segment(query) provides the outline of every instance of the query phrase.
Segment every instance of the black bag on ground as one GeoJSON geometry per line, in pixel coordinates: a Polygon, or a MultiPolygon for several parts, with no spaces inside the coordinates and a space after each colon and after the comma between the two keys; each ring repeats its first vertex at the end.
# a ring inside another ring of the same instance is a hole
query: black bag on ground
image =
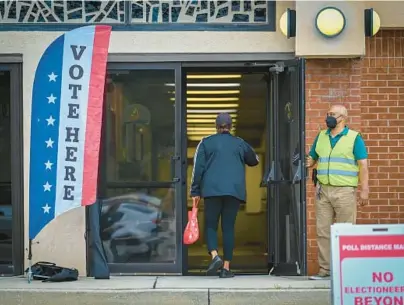
{"type": "MultiPolygon", "coordinates": [[[[40,261],[31,266],[32,276],[33,280],[41,280],[44,282],[59,282],[74,281],[78,280],[78,276],[79,274],[77,269],[72,268],[60,267],[53,263],[40,261]]],[[[27,273],[30,272],[28,268],[24,271],[27,273]]]]}

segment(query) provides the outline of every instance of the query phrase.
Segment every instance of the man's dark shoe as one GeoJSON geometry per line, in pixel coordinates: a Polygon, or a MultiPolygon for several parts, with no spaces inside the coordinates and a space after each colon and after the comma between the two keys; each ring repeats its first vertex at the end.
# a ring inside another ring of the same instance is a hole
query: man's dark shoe
{"type": "Polygon", "coordinates": [[[233,278],[235,275],[229,270],[223,268],[220,273],[219,276],[221,278],[233,278]]]}
{"type": "Polygon", "coordinates": [[[208,267],[207,272],[207,274],[208,276],[217,275],[217,271],[223,267],[223,263],[222,259],[218,256],[216,256],[211,262],[208,267]]]}

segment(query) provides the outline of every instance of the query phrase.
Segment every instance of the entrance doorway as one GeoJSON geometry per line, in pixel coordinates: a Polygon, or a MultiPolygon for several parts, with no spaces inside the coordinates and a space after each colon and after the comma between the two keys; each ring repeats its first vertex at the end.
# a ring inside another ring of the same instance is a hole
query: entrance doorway
{"type": "MultiPolygon", "coordinates": [[[[191,182],[194,155],[196,147],[203,137],[215,133],[215,116],[220,112],[229,112],[233,119],[233,134],[242,138],[254,148],[261,161],[257,167],[246,168],[247,201],[241,205],[237,218],[235,232],[235,250],[232,265],[233,272],[244,274],[266,274],[293,275],[304,274],[305,259],[302,255],[305,250],[304,239],[302,238],[305,209],[303,199],[304,186],[302,182],[303,170],[300,156],[304,154],[302,120],[302,104],[300,88],[300,72],[302,68],[298,61],[294,61],[253,68],[219,68],[212,69],[194,68],[186,70],[186,89],[187,155],[187,190],[191,182]]],[[[202,199],[199,208],[200,240],[187,248],[187,273],[192,274],[204,274],[210,260],[204,238],[204,207],[202,199]]],[[[192,202],[189,197],[186,209],[191,210],[192,202]]],[[[221,232],[219,228],[219,249],[221,249],[221,232]]]]}
{"type": "Polygon", "coordinates": [[[22,115],[21,82],[21,66],[18,64],[0,64],[0,169],[1,167],[0,176],[0,276],[6,275],[21,275],[23,271],[24,239],[23,189],[23,176],[22,115]]]}
{"type": "MultiPolygon", "coordinates": [[[[241,204],[236,223],[235,234],[235,250],[232,265],[233,271],[247,273],[267,273],[268,263],[267,251],[268,247],[268,230],[266,194],[266,189],[260,186],[261,181],[265,171],[266,129],[266,108],[268,73],[254,69],[226,69],[222,68],[208,70],[192,69],[186,70],[187,88],[186,100],[187,110],[187,154],[188,158],[187,175],[188,190],[191,182],[193,163],[193,158],[196,147],[202,138],[215,133],[215,118],[218,112],[229,112],[233,119],[232,135],[241,137],[253,147],[262,162],[256,167],[246,167],[246,179],[247,199],[245,203],[241,204]]],[[[206,246],[204,224],[204,202],[202,198],[199,207],[200,239],[194,244],[188,247],[188,271],[192,274],[204,273],[210,260],[206,246]]],[[[218,238],[220,251],[222,248],[222,233],[219,228],[218,238]]],[[[192,200],[188,197],[187,207],[191,210],[192,200]]]]}
{"type": "Polygon", "coordinates": [[[305,274],[305,219],[304,186],[300,156],[304,156],[304,133],[301,68],[298,61],[278,63],[235,63],[219,69],[218,63],[193,65],[178,63],[108,63],[105,91],[98,194],[102,206],[100,225],[101,239],[112,274],[192,274],[204,272],[208,262],[208,257],[203,234],[203,201],[201,207],[200,220],[202,235],[198,243],[189,247],[183,245],[181,236],[187,221],[187,211],[190,207],[188,190],[194,150],[201,137],[214,132],[214,118],[218,112],[230,111],[235,123],[234,134],[247,140],[261,156],[260,167],[247,169],[247,202],[242,207],[237,221],[236,250],[233,267],[239,273],[248,273],[305,274]]]}

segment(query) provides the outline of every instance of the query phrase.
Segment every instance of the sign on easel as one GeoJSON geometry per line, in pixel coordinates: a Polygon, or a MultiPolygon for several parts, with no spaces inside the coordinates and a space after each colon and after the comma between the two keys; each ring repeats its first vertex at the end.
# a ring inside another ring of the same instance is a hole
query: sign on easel
{"type": "Polygon", "coordinates": [[[334,224],[331,229],[332,281],[331,285],[332,291],[331,296],[333,305],[404,305],[404,225],[366,225],[334,224]]]}

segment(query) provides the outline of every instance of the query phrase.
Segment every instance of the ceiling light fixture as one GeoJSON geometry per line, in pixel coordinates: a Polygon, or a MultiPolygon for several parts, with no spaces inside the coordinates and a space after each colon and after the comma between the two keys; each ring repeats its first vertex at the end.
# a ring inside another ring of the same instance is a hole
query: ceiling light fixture
{"type": "MultiPolygon", "coordinates": [[[[226,102],[235,101],[239,101],[239,98],[237,97],[191,97],[186,99],[189,102],[226,102]]],[[[175,98],[170,98],[171,101],[175,101],[175,98]]]]}
{"type": "Polygon", "coordinates": [[[191,141],[200,141],[205,137],[203,136],[188,136],[188,140],[191,141]]]}
{"type": "MultiPolygon", "coordinates": [[[[207,119],[204,118],[200,119],[194,119],[190,118],[192,119],[187,118],[187,124],[198,123],[209,123],[214,124],[215,122],[215,118],[207,119]]],[[[236,119],[234,118],[232,119],[233,125],[236,121],[236,119]]]]}
{"type": "MultiPolygon", "coordinates": [[[[207,136],[217,133],[217,130],[215,129],[210,130],[212,131],[187,131],[187,135],[200,136],[207,136]]],[[[235,132],[234,128],[232,131],[231,129],[231,132],[235,132]]]]}
{"type": "MultiPolygon", "coordinates": [[[[216,128],[214,127],[188,127],[187,129],[187,133],[205,133],[216,132],[216,128]]],[[[234,127],[230,130],[234,131],[235,129],[235,127],[234,127]]]]}
{"type": "Polygon", "coordinates": [[[211,132],[207,131],[187,131],[187,135],[198,136],[208,136],[213,134],[217,132],[216,130],[212,130],[211,132]]]}
{"type": "MultiPolygon", "coordinates": [[[[188,137],[187,137],[189,141],[200,141],[205,137],[212,135],[213,134],[207,134],[205,135],[188,135],[188,137]]],[[[234,135],[235,133],[236,132],[232,132],[230,133],[234,135]]]]}
{"type": "Polygon", "coordinates": [[[223,75],[217,74],[207,75],[203,74],[195,75],[188,74],[187,77],[187,79],[235,79],[240,78],[243,76],[240,74],[227,74],[223,75]]]}
{"type": "Polygon", "coordinates": [[[214,127],[187,127],[187,132],[191,132],[202,131],[207,132],[216,131],[216,128],[214,127]]]}
{"type": "Polygon", "coordinates": [[[236,109],[187,109],[187,113],[190,114],[194,114],[199,113],[197,114],[215,113],[216,115],[219,113],[237,113],[238,110],[236,109]]]}
{"type": "Polygon", "coordinates": [[[239,101],[239,98],[237,97],[199,97],[191,97],[186,99],[188,100],[186,101],[195,102],[210,102],[208,101],[217,102],[224,102],[235,101],[239,101]]]}
{"type": "MultiPolygon", "coordinates": [[[[187,119],[216,119],[217,115],[215,114],[188,114],[187,117],[187,119]]],[[[233,118],[237,118],[237,114],[235,113],[233,113],[229,115],[233,118]]]]}
{"type": "MultiPolygon", "coordinates": [[[[186,94],[191,95],[216,95],[239,94],[240,92],[240,90],[188,90],[186,93],[186,94]]],[[[175,94],[175,91],[169,91],[169,93],[174,94],[175,94]]]]}
{"type": "MultiPolygon", "coordinates": [[[[236,104],[219,104],[213,103],[211,104],[187,104],[187,108],[236,108],[240,105],[236,104]]],[[[226,111],[222,111],[220,112],[224,112],[226,111]]],[[[215,111],[218,112],[218,110],[215,111]]]]}
{"type": "MultiPolygon", "coordinates": [[[[187,83],[187,87],[222,87],[220,88],[229,87],[240,87],[240,83],[187,83]]],[[[165,86],[174,87],[175,87],[175,84],[173,83],[166,83],[165,86]]]]}

